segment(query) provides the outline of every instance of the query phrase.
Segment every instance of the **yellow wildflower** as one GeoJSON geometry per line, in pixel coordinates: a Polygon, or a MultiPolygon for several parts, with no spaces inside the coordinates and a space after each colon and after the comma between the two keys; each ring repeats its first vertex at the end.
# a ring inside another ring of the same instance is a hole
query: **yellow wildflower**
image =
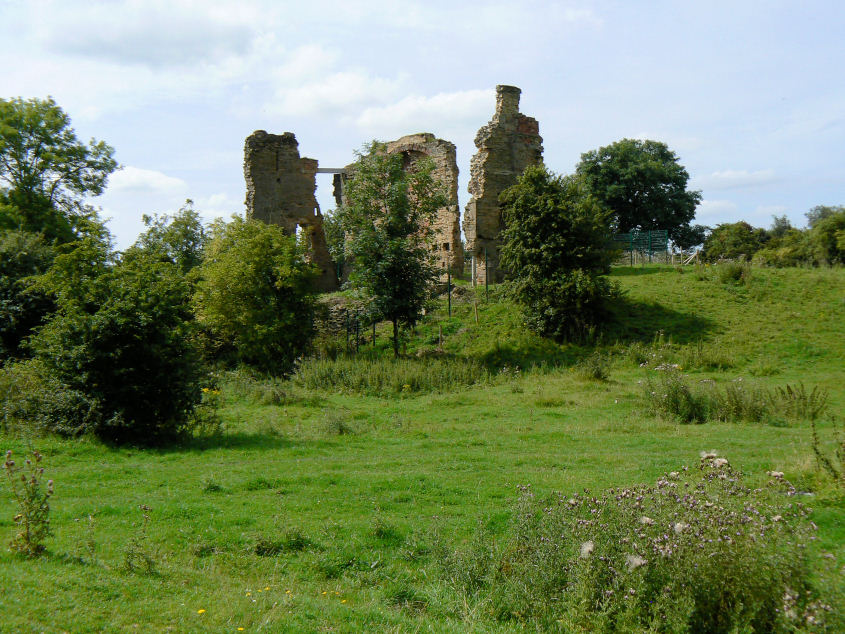
{"type": "Polygon", "coordinates": [[[202,614],[206,612],[206,610],[204,609],[198,609],[197,612],[197,614],[202,614]]]}

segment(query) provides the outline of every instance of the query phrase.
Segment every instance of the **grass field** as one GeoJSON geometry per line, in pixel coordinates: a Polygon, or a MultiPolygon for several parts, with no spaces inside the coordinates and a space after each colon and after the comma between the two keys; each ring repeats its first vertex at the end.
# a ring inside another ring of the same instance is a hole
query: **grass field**
{"type": "MultiPolygon", "coordinates": [[[[659,354],[679,365],[692,383],[707,379],[724,386],[739,378],[766,389],[801,383],[828,391],[828,414],[818,422],[822,452],[834,455],[833,419],[845,411],[845,269],[754,270],[748,283],[722,283],[712,271],[655,266],[615,269],[612,276],[627,292],[615,311],[615,323],[590,346],[559,346],[524,331],[518,311],[493,288],[489,304],[480,290],[476,325],[471,289],[462,290],[448,319],[443,304],[405,341],[408,364],[455,359],[473,366],[465,385],[453,390],[408,383],[363,394],[361,389],[317,389],[298,382],[267,382],[232,373],[219,378],[223,431],[163,450],[110,448],[91,440],[31,439],[31,444],[45,455],[46,475],[56,481],[51,515],[54,534],[43,557],[26,561],[3,549],[0,558],[0,632],[119,631],[235,632],[240,631],[517,631],[520,622],[495,620],[484,602],[466,602],[443,573],[438,553],[470,541],[481,525],[494,536],[507,534],[518,485],[530,485],[535,492],[596,490],[655,480],[663,473],[697,463],[702,450],[717,450],[754,484],[766,482],[766,470],[784,471],[811,507],[820,538],[813,554],[821,584],[841,584],[845,562],[845,500],[842,489],[816,465],[809,422],[679,424],[647,414],[640,384],[651,372],[636,354],[659,354]],[[579,368],[597,350],[607,362],[608,380],[591,380],[579,368]],[[127,553],[137,561],[149,557],[153,571],[125,571],[127,553]],[[144,536],[142,504],[152,508],[144,536]]],[[[0,489],[0,536],[12,536],[15,508],[6,488],[0,489]]],[[[379,331],[374,356],[390,354],[387,329],[379,331]]],[[[0,437],[18,456],[26,449],[26,439],[0,437]]]]}

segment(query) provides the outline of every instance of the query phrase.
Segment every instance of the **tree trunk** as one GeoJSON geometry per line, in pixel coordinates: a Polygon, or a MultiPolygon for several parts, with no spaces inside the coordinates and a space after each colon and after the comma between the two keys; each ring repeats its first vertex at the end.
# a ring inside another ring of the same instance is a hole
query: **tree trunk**
{"type": "Polygon", "coordinates": [[[392,319],[393,327],[393,337],[394,359],[398,358],[399,354],[398,333],[398,322],[396,318],[392,319]]]}

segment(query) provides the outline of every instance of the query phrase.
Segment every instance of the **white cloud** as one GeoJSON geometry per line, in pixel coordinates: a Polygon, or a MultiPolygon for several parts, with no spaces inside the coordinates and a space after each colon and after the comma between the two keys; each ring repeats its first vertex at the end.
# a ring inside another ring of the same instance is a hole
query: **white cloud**
{"type": "Polygon", "coordinates": [[[128,0],[121,3],[90,3],[71,7],[58,3],[38,3],[48,18],[39,22],[39,38],[46,47],[55,53],[77,55],[120,64],[141,64],[153,67],[178,66],[220,59],[229,55],[245,53],[254,34],[249,21],[251,12],[248,7],[235,9],[211,2],[197,2],[189,0],[128,0]]]}
{"type": "Polygon", "coordinates": [[[735,221],[737,206],[733,201],[727,200],[704,200],[697,206],[695,221],[702,224],[712,225],[723,222],[731,222],[735,221]]]}
{"type": "Polygon", "coordinates": [[[172,194],[188,188],[186,182],[181,179],[167,175],[159,171],[127,166],[125,167],[111,176],[109,180],[109,190],[120,192],[142,192],[172,194]]]}
{"type": "Polygon", "coordinates": [[[288,116],[351,116],[352,112],[372,104],[380,104],[396,97],[402,90],[404,78],[389,79],[354,70],[331,73],[317,80],[298,85],[285,84],[277,87],[274,101],[267,105],[269,111],[288,116]]]}
{"type": "Polygon", "coordinates": [[[770,169],[756,171],[736,170],[715,171],[709,175],[692,179],[691,186],[696,188],[720,190],[759,186],[775,182],[779,180],[774,171],[770,169]]]}
{"type": "Polygon", "coordinates": [[[244,201],[234,199],[226,193],[215,193],[208,196],[200,197],[194,200],[194,207],[206,221],[210,221],[216,218],[221,217],[228,220],[231,215],[236,214],[244,215],[244,201]]]}
{"type": "Polygon", "coordinates": [[[392,104],[367,108],[357,118],[356,123],[362,130],[382,138],[392,137],[420,131],[462,130],[467,127],[476,129],[493,114],[495,96],[493,90],[469,90],[449,93],[442,93],[429,97],[415,95],[406,97],[392,104]]]}

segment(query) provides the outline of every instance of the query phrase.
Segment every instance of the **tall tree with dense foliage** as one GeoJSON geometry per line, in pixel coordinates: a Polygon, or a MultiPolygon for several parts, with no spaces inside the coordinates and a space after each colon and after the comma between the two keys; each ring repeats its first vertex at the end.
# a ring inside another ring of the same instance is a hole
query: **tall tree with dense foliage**
{"type": "Polygon", "coordinates": [[[345,190],[346,203],[341,212],[342,224],[346,238],[346,256],[352,267],[349,284],[370,302],[374,313],[392,323],[394,358],[399,356],[399,326],[412,327],[421,316],[426,302],[430,299],[439,273],[432,248],[433,226],[437,210],[446,203],[442,185],[433,178],[434,163],[429,159],[419,159],[409,167],[404,166],[403,154],[387,154],[383,145],[373,142],[358,156],[345,190]]]}
{"type": "Polygon", "coordinates": [[[43,273],[51,266],[56,250],[50,245],[46,244],[41,235],[19,231],[0,232],[0,361],[12,357],[23,356],[23,342],[37,326],[41,325],[54,308],[54,304],[50,295],[33,289],[33,278],[43,273]]]}
{"type": "Polygon", "coordinates": [[[771,238],[765,229],[755,228],[745,221],[741,221],[734,223],[727,223],[719,224],[706,239],[703,249],[703,256],[706,260],[713,261],[721,259],[736,259],[751,260],[753,256],[758,250],[762,249],[771,238]]]}
{"type": "MultiPolygon", "coordinates": [[[[139,257],[117,262],[107,243],[88,236],[60,248],[50,269],[39,278],[35,287],[55,297],[57,312],[30,340],[36,357],[73,403],[72,409],[57,417],[48,412],[42,417],[55,422],[54,431],[69,434],[93,432],[107,441],[147,444],[169,440],[190,429],[193,410],[200,399],[204,369],[193,343],[193,316],[190,309],[190,287],[175,264],[152,257],[139,257]]],[[[47,407],[67,407],[67,400],[51,399],[47,407]]]]}
{"type": "Polygon", "coordinates": [[[701,199],[701,192],[687,190],[689,175],[675,154],[664,143],[650,140],[623,139],[610,145],[582,154],[577,170],[591,194],[602,204],[613,212],[616,230],[620,232],[635,230],[667,230],[671,240],[697,238],[699,233],[689,234],[689,224],[701,199]]]}
{"type": "Polygon", "coordinates": [[[175,215],[143,215],[143,221],[146,228],[131,247],[124,252],[124,260],[142,256],[150,256],[176,265],[183,273],[187,273],[198,266],[202,260],[204,248],[208,238],[199,213],[193,207],[193,202],[189,198],[175,215]]]}
{"type": "Polygon", "coordinates": [[[313,282],[316,271],[306,260],[303,245],[297,243],[296,237],[286,235],[280,226],[234,217],[227,223],[219,219],[211,227],[211,236],[202,262],[197,268],[196,291],[193,300],[198,321],[208,333],[213,354],[231,357],[267,373],[288,374],[294,367],[296,359],[304,353],[310,341],[313,328],[313,282]]]}
{"type": "Polygon", "coordinates": [[[68,242],[88,230],[88,221],[95,213],[84,202],[85,196],[102,194],[109,176],[119,166],[113,157],[114,150],[104,142],[92,139],[87,145],[79,141],[71,125],[70,118],[50,97],[46,99],[0,99],[0,228],[23,230],[43,234],[48,241],[68,242]]]}
{"type": "Polygon", "coordinates": [[[557,176],[542,166],[528,167],[516,184],[502,193],[500,197],[505,227],[501,235],[503,243],[500,262],[510,274],[512,294],[524,306],[526,322],[536,332],[562,340],[579,340],[589,335],[604,320],[606,301],[616,293],[615,287],[602,275],[608,272],[615,254],[608,246],[612,214],[593,198],[580,178],[572,176],[557,176]]]}

